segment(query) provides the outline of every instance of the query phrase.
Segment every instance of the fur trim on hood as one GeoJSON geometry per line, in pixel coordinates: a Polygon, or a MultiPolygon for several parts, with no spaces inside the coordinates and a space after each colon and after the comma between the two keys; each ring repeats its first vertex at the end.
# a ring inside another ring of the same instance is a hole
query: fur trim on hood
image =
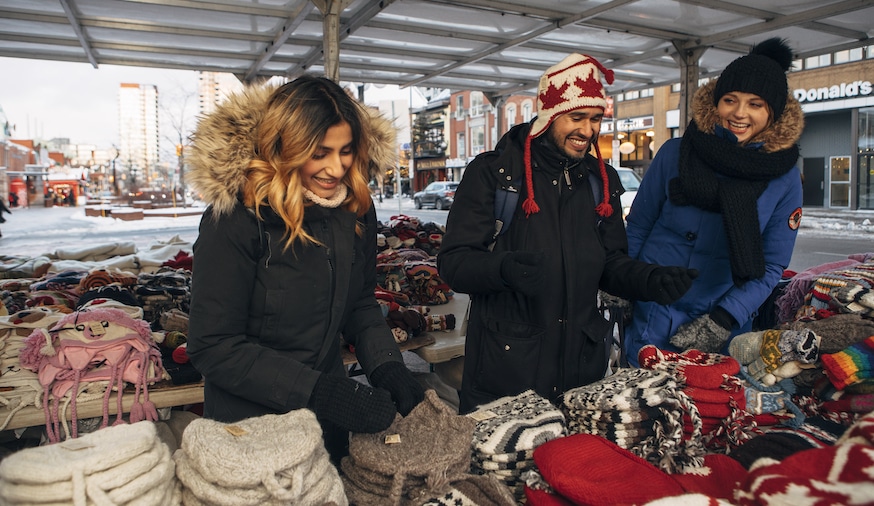
{"type": "MultiPolygon", "coordinates": [[[[254,155],[255,147],[254,137],[269,99],[278,86],[248,86],[242,91],[231,96],[211,113],[202,117],[190,139],[191,149],[186,158],[190,168],[185,175],[187,183],[200,194],[205,203],[211,204],[218,213],[228,213],[235,205],[246,182],[246,170],[254,155]]],[[[397,164],[396,130],[391,121],[374,108],[365,106],[368,115],[365,120],[369,119],[369,132],[364,134],[370,157],[370,177],[380,175],[397,164]]]]}
{"type": "MultiPolygon", "coordinates": [[[[804,125],[804,116],[800,105],[794,97],[789,95],[782,115],[778,121],[770,125],[756,136],[750,140],[750,143],[763,142],[762,152],[774,152],[784,150],[797,143],[803,131],[804,125]]],[[[692,116],[700,131],[713,134],[716,126],[719,122],[717,108],[714,104],[714,92],[716,84],[715,80],[698,89],[693,99],[692,116]]]]}

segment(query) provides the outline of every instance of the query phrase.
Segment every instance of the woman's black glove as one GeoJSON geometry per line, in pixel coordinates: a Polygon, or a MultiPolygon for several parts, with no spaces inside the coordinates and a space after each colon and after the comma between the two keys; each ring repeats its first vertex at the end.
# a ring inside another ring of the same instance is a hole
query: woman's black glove
{"type": "Polygon", "coordinates": [[[351,379],[322,374],[317,381],[312,393],[311,406],[317,417],[327,420],[346,430],[355,433],[376,433],[387,429],[394,421],[397,410],[390,394],[387,390],[372,387],[351,379]]]}
{"type": "Polygon", "coordinates": [[[424,389],[402,362],[386,362],[375,369],[369,378],[370,383],[379,388],[389,391],[399,413],[403,416],[407,416],[413,408],[424,400],[424,389]]]}
{"type": "Polygon", "coordinates": [[[684,295],[690,288],[694,279],[698,278],[699,272],[697,269],[688,269],[681,267],[668,267],[658,266],[649,275],[646,286],[649,299],[661,305],[667,305],[673,303],[684,295]]]}
{"type": "Polygon", "coordinates": [[[712,312],[680,326],[674,336],[670,337],[670,343],[683,350],[694,349],[709,353],[720,353],[731,333],[731,329],[735,322],[734,318],[724,309],[717,306],[712,312]]]}
{"type": "Polygon", "coordinates": [[[500,270],[504,283],[513,290],[531,296],[540,294],[540,289],[543,284],[543,268],[544,252],[515,251],[508,254],[503,258],[500,270]]]}

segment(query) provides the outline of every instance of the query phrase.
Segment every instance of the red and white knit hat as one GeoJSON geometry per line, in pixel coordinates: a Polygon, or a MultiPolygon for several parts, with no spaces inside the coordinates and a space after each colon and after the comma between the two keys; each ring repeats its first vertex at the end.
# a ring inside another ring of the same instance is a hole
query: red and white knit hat
{"type": "MultiPolygon", "coordinates": [[[[531,168],[530,145],[532,139],[543,134],[558,116],[579,109],[593,107],[606,109],[607,103],[605,91],[601,81],[602,73],[608,84],[613,84],[613,72],[607,69],[593,57],[581,54],[571,54],[555,65],[546,70],[539,82],[537,100],[537,116],[525,141],[524,156],[527,190],[528,195],[522,207],[528,215],[539,212],[539,207],[534,200],[533,184],[531,168]]],[[[594,142],[602,180],[604,196],[603,201],[595,208],[601,216],[610,216],[613,211],[609,203],[609,194],[606,170],[597,142],[594,142]]]]}

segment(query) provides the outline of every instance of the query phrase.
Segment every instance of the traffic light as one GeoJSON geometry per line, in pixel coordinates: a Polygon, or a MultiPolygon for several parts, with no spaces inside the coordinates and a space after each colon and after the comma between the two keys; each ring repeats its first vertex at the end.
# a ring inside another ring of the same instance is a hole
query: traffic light
{"type": "Polygon", "coordinates": [[[177,157],[182,156],[183,149],[183,145],[181,144],[177,144],[176,147],[176,155],[177,157]]]}

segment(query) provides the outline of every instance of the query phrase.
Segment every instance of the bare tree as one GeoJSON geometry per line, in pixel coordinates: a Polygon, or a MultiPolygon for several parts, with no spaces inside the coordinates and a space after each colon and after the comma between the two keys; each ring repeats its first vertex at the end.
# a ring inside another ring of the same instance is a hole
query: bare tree
{"type": "MultiPolygon", "coordinates": [[[[184,203],[186,192],[184,174],[184,158],[186,143],[196,124],[195,119],[196,114],[195,110],[197,99],[194,92],[180,85],[167,95],[162,94],[159,103],[159,107],[163,116],[162,123],[169,127],[169,130],[165,129],[166,134],[161,137],[174,146],[178,173],[178,187],[184,203]]],[[[175,187],[172,192],[176,193],[175,187]]]]}

